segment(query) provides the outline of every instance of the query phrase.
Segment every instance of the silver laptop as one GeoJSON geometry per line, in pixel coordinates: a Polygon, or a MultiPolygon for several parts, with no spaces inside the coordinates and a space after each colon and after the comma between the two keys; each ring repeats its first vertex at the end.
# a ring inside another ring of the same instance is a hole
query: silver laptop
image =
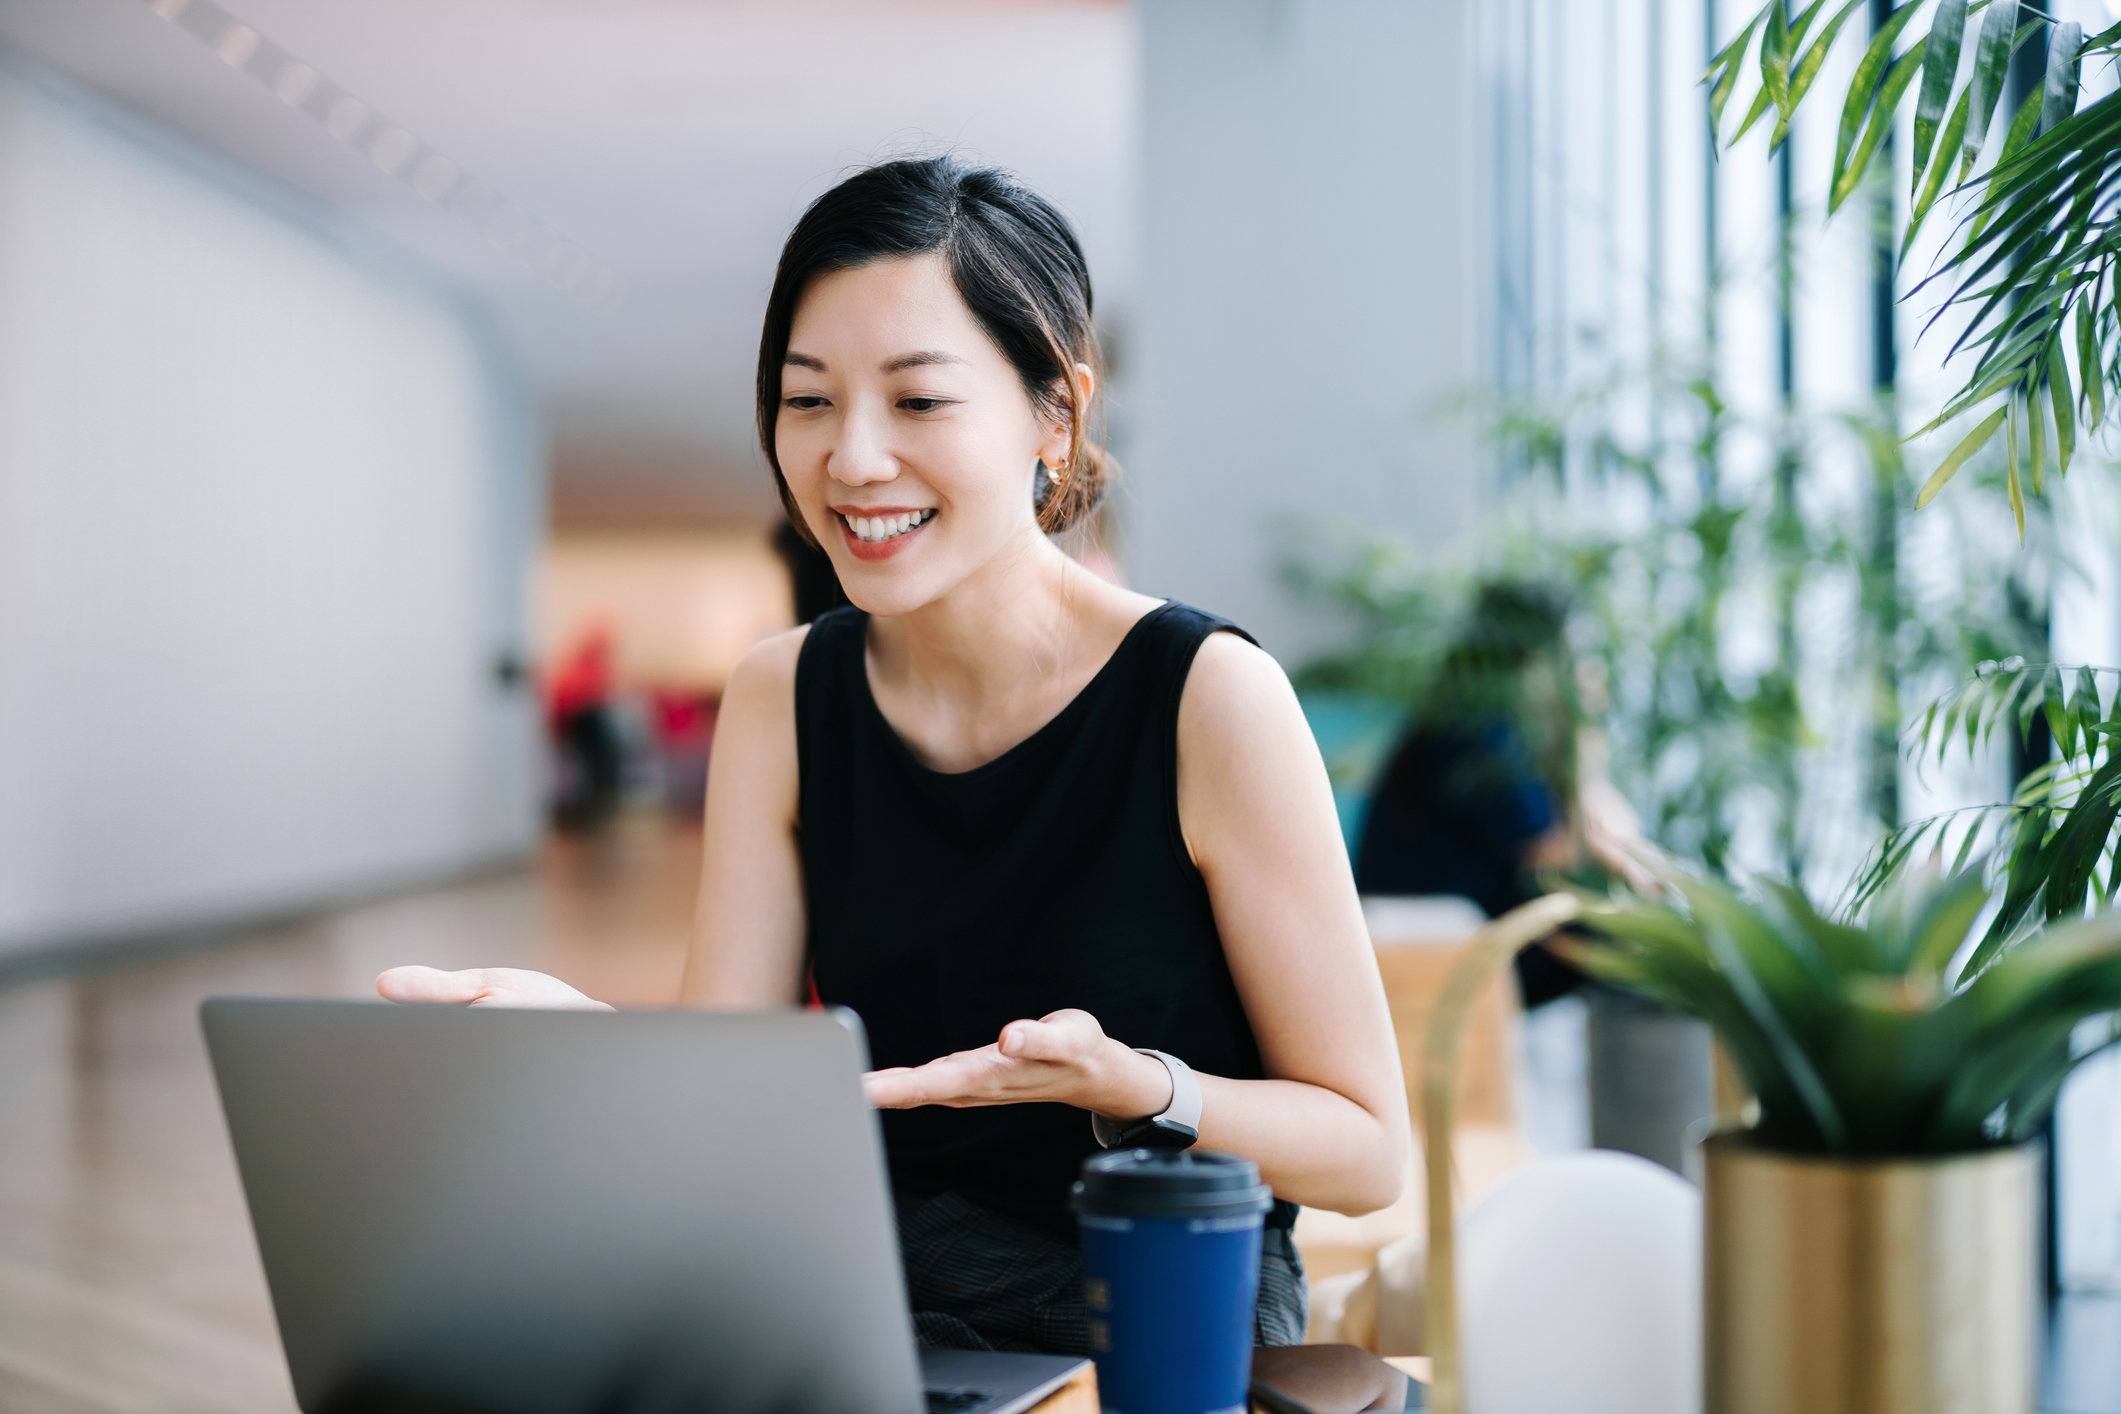
{"type": "Polygon", "coordinates": [[[220,998],[204,1002],[201,1016],[299,1404],[309,1414],[373,1411],[574,1414],[693,1410],[765,1414],[1015,1414],[1052,1392],[1088,1363],[1073,1357],[917,1350],[909,1320],[878,1128],[860,1092],[866,1051],[856,1029],[824,1013],[586,1012],[479,1010],[372,1003],[220,998]]]}

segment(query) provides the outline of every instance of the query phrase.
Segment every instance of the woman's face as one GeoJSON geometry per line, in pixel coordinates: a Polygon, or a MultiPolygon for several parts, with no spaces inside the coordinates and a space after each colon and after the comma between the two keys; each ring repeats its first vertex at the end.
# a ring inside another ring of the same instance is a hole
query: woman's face
{"type": "Polygon", "coordinates": [[[850,600],[875,615],[901,614],[935,601],[989,563],[1009,544],[1038,534],[1030,496],[1035,460],[1058,466],[1066,458],[1067,431],[1037,412],[1014,369],[965,306],[940,255],[877,261],[817,279],[797,307],[783,369],[775,443],[784,476],[808,525],[830,555],[850,600]]]}

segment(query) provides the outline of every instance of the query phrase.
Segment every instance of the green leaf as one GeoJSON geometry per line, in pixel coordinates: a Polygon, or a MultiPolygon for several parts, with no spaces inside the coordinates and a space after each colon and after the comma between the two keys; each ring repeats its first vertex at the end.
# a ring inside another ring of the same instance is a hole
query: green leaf
{"type": "Polygon", "coordinates": [[[2040,133],[2040,109],[2045,100],[2042,92],[2027,95],[2013,121],[1998,159],[1999,169],[2040,133]]]}
{"type": "Polygon", "coordinates": [[[1776,131],[1778,136],[1785,131],[1799,96],[1792,83],[1791,57],[1801,44],[1808,29],[1825,4],[1825,0],[1814,1],[1795,17],[1788,17],[1786,5],[1773,7],[1768,30],[1762,40],[1761,61],[1764,93],[1775,105],[1780,115],[1776,131]]]}
{"type": "MultiPolygon", "coordinates": [[[[1850,0],[1837,12],[1792,70],[1790,80],[1788,109],[1778,121],[1770,140],[1770,152],[1780,147],[1787,135],[1790,118],[1807,93],[1844,24],[1867,0],[1850,0]]],[[[1801,26],[1793,24],[1793,43],[1798,39],[1823,0],[1816,0],[1815,4],[1804,16],[1801,26]]]]}
{"type": "MultiPolygon", "coordinates": [[[[1764,85],[1756,94],[1743,119],[1730,141],[1734,144],[1743,138],[1752,128],[1772,107],[1769,91],[1764,85]]],[[[1780,123],[1778,118],[1778,131],[1780,123]]]]}
{"type": "Polygon", "coordinates": [[[1970,122],[1965,132],[1960,178],[1963,182],[1975,163],[1986,140],[1997,104],[2002,94],[2011,51],[2013,24],[2018,6],[2011,0],[1991,0],[1976,42],[1976,50],[1969,90],[1971,101],[1970,122]]]}
{"type": "Polygon", "coordinates": [[[1831,921],[1820,915],[1803,893],[1788,884],[1762,879],[1760,885],[1768,901],[1775,905],[1782,924],[1806,937],[1837,975],[1842,976],[1877,970],[1881,960],[1870,956],[1871,935],[1863,929],[1831,921]]]}
{"type": "MultiPolygon", "coordinates": [[[[1890,130],[1893,111],[1913,69],[1889,98],[1879,76],[1888,75],[1884,85],[1892,84],[1888,66],[1892,61],[1891,48],[1921,6],[1921,0],[1904,5],[1879,27],[1851,78],[1838,129],[1830,192],[1840,194],[1845,187],[1851,190],[1860,177],[1860,172],[1867,164],[1867,156],[1856,157],[1858,132],[1863,129],[1865,115],[1874,108],[1885,116],[1885,130],[1890,130]],[[1859,178],[1850,178],[1849,172],[1852,159],[1859,178]]],[[[1869,150],[1874,150],[1882,133],[1876,120],[1870,125],[1869,150]]],[[[1908,52],[1908,58],[1918,56],[1926,50],[1927,37],[1908,52]]],[[[1829,212],[1840,204],[1838,199],[1830,201],[1829,212]]]]}
{"type": "Polygon", "coordinates": [[[2075,717],[2069,710],[2068,695],[2059,665],[2049,664],[2042,674],[2042,714],[2047,722],[2052,742],[2060,748],[2062,757],[2066,760],[2076,753],[2075,717]]]}
{"type": "Polygon", "coordinates": [[[2015,519],[2019,545],[2024,545],[2024,510],[2019,478],[2016,419],[2017,396],[2014,392],[2008,405],[2011,414],[2007,431],[2008,462],[2007,467],[2007,485],[2008,497],[2015,519]]]}
{"type": "MultiPolygon", "coordinates": [[[[2042,97],[2039,91],[2026,96],[2013,120],[1997,162],[1998,171],[2021,149],[2035,137],[2042,97]]],[[[1967,248],[1974,247],[1997,208],[1985,201],[1975,216],[1966,239],[1967,248]]]]}
{"type": "Polygon", "coordinates": [[[1963,872],[1954,871],[1944,888],[1929,897],[1910,930],[1906,955],[1894,961],[1906,969],[1934,973],[1942,971],[1966,940],[1993,892],[1979,871],[1963,872]]]}
{"type": "Polygon", "coordinates": [[[1946,457],[1918,494],[1915,505],[1918,510],[1927,505],[1951,479],[1958,469],[1986,443],[2006,419],[2007,408],[1999,408],[1979,424],[1960,441],[1946,457]]]}
{"type": "MultiPolygon", "coordinates": [[[[1951,167],[1948,156],[1940,155],[1937,161],[1931,165],[1913,202],[1899,256],[1904,260],[1931,207],[1940,193],[1951,167]]],[[[1940,152],[1945,155],[1956,151],[1968,118],[1971,94],[1970,90],[1962,92],[1947,121],[1939,141],[1940,152]]]]}
{"type": "Polygon", "coordinates": [[[2082,26],[2075,22],[2065,22],[2056,27],[2049,43],[2040,119],[2040,130],[2048,132],[2075,113],[2079,87],[2079,53],[2082,47],[2082,26]]]}
{"type": "Polygon", "coordinates": [[[2096,325],[2096,309],[2099,290],[2096,280],[2090,294],[2078,302],[2076,314],[2077,355],[2082,399],[2087,411],[2087,430],[2095,430],[2103,421],[2103,378],[2100,366],[2100,351],[2096,325]]]}
{"type": "Polygon", "coordinates": [[[1757,953],[1750,960],[1734,929],[1745,917],[1744,905],[1728,895],[1709,895],[1705,888],[1698,886],[1687,890],[1709,951],[1750,1020],[1768,1040],[1775,1060],[1802,1103],[1828,1152],[1837,1152],[1845,1146],[1847,1135],[1839,1110],[1813,1062],[1791,1030],[1790,1024],[1754,971],[1753,962],[1767,960],[1757,953]]]}
{"type": "Polygon", "coordinates": [[[2042,494],[2044,483],[2046,421],[2038,395],[2038,386],[2029,380],[2026,392],[2026,412],[2029,446],[2028,465],[2034,496],[2042,494]]]}
{"type": "MultiPolygon", "coordinates": [[[[1829,199],[1829,216],[1856,190],[1881,141],[1893,128],[1895,111],[1902,94],[1919,70],[1928,41],[1926,37],[1916,42],[1891,68],[1879,88],[1876,104],[1864,133],[1845,167],[1840,169],[1829,199]]],[[[1911,14],[1918,7],[1912,4],[1903,9],[1902,16],[1911,14]]],[[[1885,39],[1890,34],[1890,26],[1880,36],[1885,39]]]]}
{"type": "MultiPolygon", "coordinates": [[[[1764,33],[1760,50],[1760,68],[1764,93],[1786,119],[1789,111],[1788,96],[1789,58],[1792,43],[1790,22],[1786,4],[1771,0],[1767,27],[1764,33]]],[[[1815,7],[1824,0],[1815,0],[1815,7]]]]}
{"type": "Polygon", "coordinates": [[[2095,747],[2101,721],[2101,704],[2097,676],[2090,666],[2079,666],[2076,687],[2072,699],[2072,705],[2079,724],[2085,756],[2088,761],[2095,747]]]}
{"type": "Polygon", "coordinates": [[[1715,55],[1702,82],[1713,82],[1710,98],[1712,132],[1720,131],[1724,110],[1733,91],[1747,51],[1756,32],[1771,11],[1781,8],[1782,0],[1770,0],[1769,5],[1756,15],[1733,41],[1715,55]]]}
{"type": "Polygon", "coordinates": [[[2050,392],[2056,433],[2056,444],[2059,473],[2066,473],[2074,451],[2075,435],[2073,408],[2075,400],[2061,341],[2057,339],[2050,345],[2047,362],[2050,392]]]}
{"type": "MultiPolygon", "coordinates": [[[[1931,27],[1913,127],[1911,195],[1919,188],[1956,75],[1966,27],[1967,0],[1941,0],[1931,27]]],[[[1948,132],[1941,149],[1947,154],[1956,148],[1948,132]]],[[[1940,169],[1949,167],[1949,160],[1939,160],[1940,169]]]]}
{"type": "Polygon", "coordinates": [[[1814,2],[1789,20],[1789,33],[1788,52],[1793,54],[1799,48],[1811,25],[1823,8],[1825,0],[1814,0],[1814,2]]]}

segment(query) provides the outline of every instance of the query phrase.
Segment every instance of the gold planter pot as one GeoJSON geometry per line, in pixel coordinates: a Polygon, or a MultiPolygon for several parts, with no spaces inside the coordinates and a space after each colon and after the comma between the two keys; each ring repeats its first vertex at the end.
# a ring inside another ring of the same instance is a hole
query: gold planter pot
{"type": "Polygon", "coordinates": [[[2034,1405],[2036,1333],[2035,1159],[2022,1148],[1930,1160],[1846,1161],[1785,1155],[1748,1146],[1740,1135],[1721,1135],[1705,1143],[1706,1414],[2028,1414],[2034,1405]]]}

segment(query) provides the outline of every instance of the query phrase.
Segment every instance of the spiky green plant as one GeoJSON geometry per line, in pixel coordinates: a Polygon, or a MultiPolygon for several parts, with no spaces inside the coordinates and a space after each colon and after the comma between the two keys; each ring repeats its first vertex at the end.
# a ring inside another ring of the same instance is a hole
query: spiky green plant
{"type": "Polygon", "coordinates": [[[2121,1034],[2121,914],[2044,929],[2034,923],[1975,959],[1975,930],[1991,897],[1979,870],[1947,875],[1929,870],[1903,874],[1874,899],[1860,924],[1830,919],[1796,889],[1768,884],[1751,900],[1722,885],[1689,879],[1674,882],[1670,900],[1622,900],[1592,908],[1586,918],[1603,940],[1569,945],[1570,956],[1588,971],[1709,1022],[1759,1101],[1755,1139],[1776,1151],[1858,1157],[1939,1156],[2023,1141],[2040,1126],[2073,1066],[2121,1034]],[[2107,1026],[2090,1046],[2072,1038],[2081,1022],[2104,1016],[2107,1026]]]}
{"type": "MultiPolygon", "coordinates": [[[[2121,391],[2121,305],[2117,305],[2114,265],[2121,247],[2111,194],[2121,171],[2121,93],[2107,93],[2078,110],[2083,66],[2121,53],[2121,24],[2091,36],[2019,0],[1911,0],[1892,9],[1872,34],[1844,93],[1825,208],[1831,214],[1854,196],[1883,153],[1905,103],[1914,104],[1908,206],[1887,216],[1904,258],[1939,197],[1958,201],[1957,222],[1933,269],[1908,293],[1936,295],[1938,310],[1956,310],[1966,321],[1945,355],[1973,354],[1964,382],[1918,436],[1966,413],[1991,408],[1939,464],[1917,499],[1929,501],[1980,446],[2007,428],[2009,493],[2023,534],[2022,443],[2033,496],[2041,495],[2048,459],[2067,472],[2077,440],[2106,421],[2108,391],[2121,391]],[[2044,81],[2012,111],[2000,103],[2013,54],[2034,43],[2045,48],[2044,81]],[[1984,168],[1980,159],[1994,131],[2003,135],[1996,159],[1984,168]]],[[[1836,41],[1861,33],[1851,22],[1864,2],[1770,0],[1713,60],[1706,76],[1712,126],[1717,132],[1745,71],[1758,67],[1757,88],[1731,143],[1773,113],[1770,149],[1781,146],[1836,41]]]]}
{"type": "Polygon", "coordinates": [[[2007,937],[2035,923],[2071,919],[2112,906],[2121,879],[2121,687],[2101,693],[2121,669],[2010,660],[1980,664],[1974,676],[1932,704],[1909,732],[1910,755],[1921,765],[1992,748],[2011,735],[2027,754],[2048,759],[2025,773],[2010,801],[1962,808],[1900,826],[1881,841],[1852,883],[1850,910],[1860,909],[1924,854],[1942,858],[1956,846],[1955,870],[1992,840],[1988,871],[2004,889],[1970,965],[1982,966],[2007,937]]]}

